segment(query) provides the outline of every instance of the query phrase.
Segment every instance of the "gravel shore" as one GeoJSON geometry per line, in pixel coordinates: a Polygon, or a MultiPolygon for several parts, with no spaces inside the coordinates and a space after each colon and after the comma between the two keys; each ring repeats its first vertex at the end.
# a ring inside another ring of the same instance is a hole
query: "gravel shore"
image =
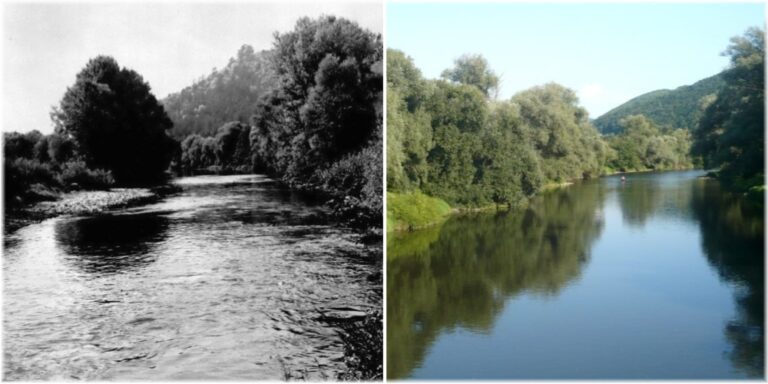
{"type": "Polygon", "coordinates": [[[157,193],[145,188],[116,188],[105,191],[81,191],[64,193],[56,201],[43,201],[23,208],[6,211],[4,215],[4,233],[9,233],[29,224],[60,215],[79,215],[99,213],[107,210],[137,205],[151,202],[158,197],[157,193]]]}

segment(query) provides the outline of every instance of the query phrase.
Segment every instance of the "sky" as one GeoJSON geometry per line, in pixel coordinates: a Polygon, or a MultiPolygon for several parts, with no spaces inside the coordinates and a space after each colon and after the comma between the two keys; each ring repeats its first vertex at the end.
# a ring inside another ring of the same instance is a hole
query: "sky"
{"type": "Polygon", "coordinates": [[[624,3],[620,4],[600,3],[485,3],[481,4],[387,3],[386,47],[400,50],[410,56],[426,78],[438,78],[443,70],[452,66],[455,59],[464,53],[481,54],[487,59],[492,69],[502,77],[499,99],[507,99],[519,91],[550,82],[556,82],[576,91],[582,106],[595,118],[634,97],[658,89],[671,89],[692,83],[720,72],[728,65],[729,59],[720,55],[728,45],[731,37],[741,35],[751,26],[765,27],[765,6],[760,3],[624,3]]]}
{"type": "Polygon", "coordinates": [[[292,30],[297,19],[303,16],[317,17],[325,13],[347,18],[376,33],[383,32],[383,6],[381,2],[357,1],[344,3],[328,1],[305,2],[187,3],[165,1],[152,3],[90,3],[80,2],[18,3],[2,2],[2,93],[2,131],[29,131],[35,129],[47,134],[53,131],[49,115],[52,106],[57,105],[68,87],[74,84],[76,75],[92,57],[109,54],[122,66],[135,70],[148,82],[155,96],[161,99],[188,86],[215,67],[223,68],[243,44],[249,44],[257,51],[271,48],[275,31],[286,32],[292,30]]]}

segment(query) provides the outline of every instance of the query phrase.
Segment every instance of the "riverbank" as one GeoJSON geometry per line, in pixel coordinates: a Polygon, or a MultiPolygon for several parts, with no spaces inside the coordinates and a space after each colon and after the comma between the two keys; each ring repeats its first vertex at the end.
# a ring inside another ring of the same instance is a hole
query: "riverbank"
{"type": "MultiPolygon", "coordinates": [[[[524,199],[515,206],[507,204],[497,205],[493,204],[479,207],[453,207],[443,200],[439,198],[426,195],[419,191],[404,193],[387,192],[387,232],[407,232],[432,226],[440,223],[452,215],[505,209],[526,206],[528,199],[524,199]]],[[[546,183],[531,197],[570,186],[577,182],[577,180],[546,183]]],[[[644,170],[614,171],[603,173],[600,177],[656,172],[690,170],[694,168],[682,168],[680,169],[656,170],[644,170]]],[[[752,199],[761,199],[762,195],[757,197],[752,199]]]]}
{"type": "Polygon", "coordinates": [[[157,188],[153,189],[145,188],[114,188],[109,190],[87,191],[79,191],[63,193],[57,196],[51,201],[43,201],[24,206],[9,209],[4,214],[4,233],[12,232],[24,226],[50,218],[62,215],[80,215],[100,213],[109,210],[145,204],[154,201],[160,197],[162,190],[157,188]]]}

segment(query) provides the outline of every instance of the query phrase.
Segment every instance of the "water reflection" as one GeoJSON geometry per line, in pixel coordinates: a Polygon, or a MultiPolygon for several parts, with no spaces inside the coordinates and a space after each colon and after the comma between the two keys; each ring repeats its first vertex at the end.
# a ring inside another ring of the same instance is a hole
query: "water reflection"
{"type": "Polygon", "coordinates": [[[699,173],[695,171],[679,173],[675,172],[639,174],[630,176],[625,183],[614,177],[605,179],[604,183],[615,188],[623,220],[629,227],[640,228],[645,226],[648,220],[655,216],[659,216],[667,218],[673,217],[684,220],[691,220],[690,206],[691,192],[690,184],[696,181],[695,176],[699,173]]]}
{"type": "Polygon", "coordinates": [[[168,219],[159,213],[145,213],[143,214],[120,214],[78,218],[58,221],[54,228],[56,244],[62,251],[66,261],[84,272],[92,274],[111,274],[142,267],[154,261],[156,256],[152,252],[154,246],[165,239],[168,226],[168,219]]]}
{"type": "Polygon", "coordinates": [[[737,307],[737,317],[731,320],[725,327],[725,335],[734,348],[728,353],[735,367],[754,377],[763,377],[764,371],[764,221],[762,208],[754,206],[737,195],[723,192],[715,181],[701,180],[692,189],[691,208],[700,226],[702,237],[702,246],[708,261],[717,271],[721,279],[736,285],[735,300],[737,307]]]}
{"type": "Polygon", "coordinates": [[[555,294],[578,277],[589,257],[591,246],[602,230],[602,215],[603,187],[597,183],[589,183],[582,186],[546,194],[538,198],[523,212],[472,215],[452,218],[442,226],[396,238],[392,236],[388,245],[388,292],[387,363],[388,377],[394,379],[406,377],[422,360],[433,341],[443,332],[459,327],[482,333],[490,331],[498,314],[509,297],[524,292],[547,296],[555,294]]]}

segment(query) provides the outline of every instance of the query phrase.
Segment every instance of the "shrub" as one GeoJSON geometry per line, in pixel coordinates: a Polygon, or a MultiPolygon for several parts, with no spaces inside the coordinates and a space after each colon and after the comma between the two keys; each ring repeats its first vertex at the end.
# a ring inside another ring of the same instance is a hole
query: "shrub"
{"type": "Polygon", "coordinates": [[[6,157],[4,161],[4,199],[7,204],[16,202],[23,199],[33,184],[41,184],[45,186],[56,186],[57,184],[54,174],[49,164],[45,163],[41,163],[37,160],[22,158],[10,159],[6,157]]]}
{"type": "Polygon", "coordinates": [[[86,167],[85,162],[77,160],[68,162],[62,165],[59,180],[63,186],[70,187],[74,184],[82,188],[89,189],[107,189],[113,185],[115,181],[111,172],[106,170],[98,169],[93,170],[86,167]]]}

